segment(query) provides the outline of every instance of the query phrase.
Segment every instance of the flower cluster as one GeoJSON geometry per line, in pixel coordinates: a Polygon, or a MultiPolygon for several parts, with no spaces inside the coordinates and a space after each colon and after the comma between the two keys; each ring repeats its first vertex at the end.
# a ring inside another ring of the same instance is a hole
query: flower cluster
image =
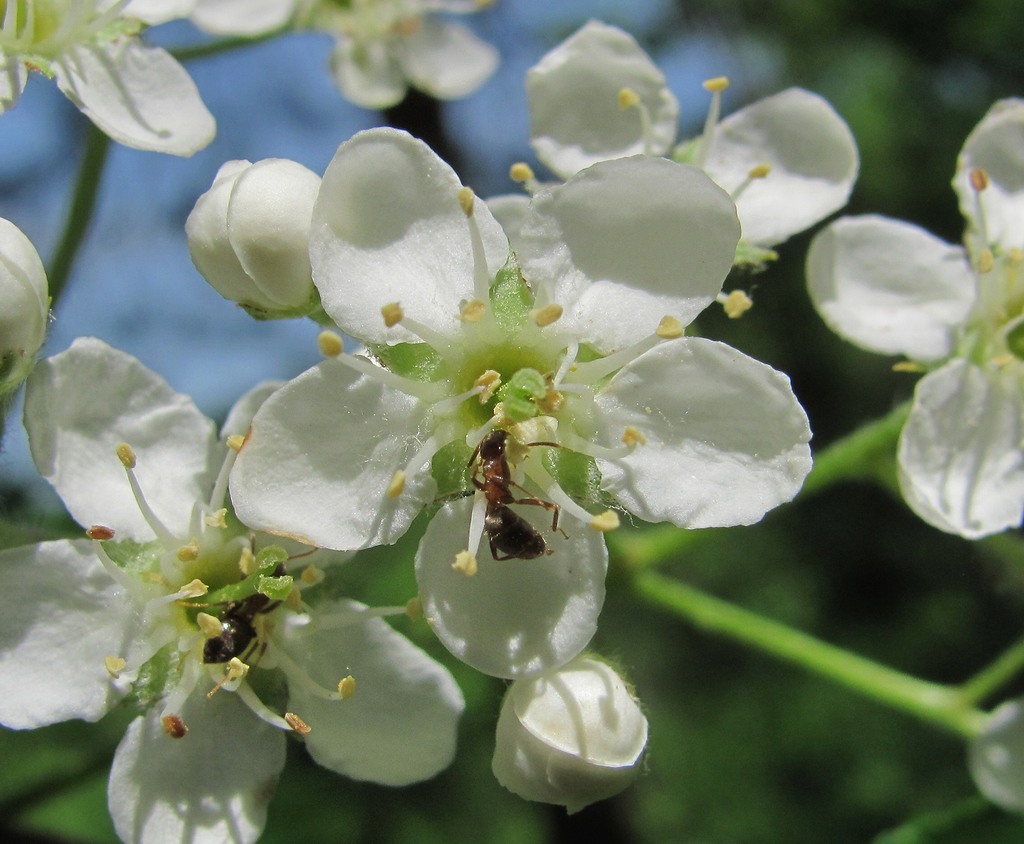
{"type": "Polygon", "coordinates": [[[301,734],[312,757],[323,766],[353,777],[397,786],[429,777],[450,763],[463,700],[450,674],[380,619],[403,608],[375,610],[347,599],[306,600],[323,577],[306,550],[289,552],[239,525],[225,500],[227,479],[240,436],[272,385],[254,390],[234,407],[219,438],[210,420],[135,359],[88,337],[37,366],[27,384],[26,419],[34,459],[90,539],[54,541],[0,552],[4,573],[34,598],[9,608],[0,621],[0,667],[10,684],[0,704],[0,723],[21,730],[73,718],[96,720],[126,696],[142,709],[117,749],[109,783],[109,803],[115,826],[123,840],[252,841],[260,834],[273,785],[284,762],[285,733],[301,734]],[[285,703],[281,714],[263,700],[263,693],[285,703]],[[268,681],[283,677],[287,692],[268,681]],[[293,576],[292,560],[306,567],[293,576]]]}
{"type": "Polygon", "coordinates": [[[907,502],[922,519],[945,531],[973,539],[1019,525],[1024,513],[1024,361],[1024,172],[1019,153],[1024,124],[1024,100],[997,102],[968,137],[959,158],[953,183],[967,225],[963,247],[947,244],[915,225],[877,216],[847,217],[835,222],[815,238],[806,263],[811,298],[827,323],[840,335],[869,350],[906,356],[927,373],[916,386],[911,412],[901,435],[898,453],[900,487],[907,502]]]}

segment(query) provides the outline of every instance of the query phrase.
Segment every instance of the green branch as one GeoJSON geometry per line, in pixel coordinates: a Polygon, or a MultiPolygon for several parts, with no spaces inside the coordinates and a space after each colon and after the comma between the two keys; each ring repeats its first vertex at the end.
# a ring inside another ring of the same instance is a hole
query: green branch
{"type": "Polygon", "coordinates": [[[291,31],[292,27],[290,23],[271,31],[254,36],[246,36],[226,38],[197,45],[170,50],[171,55],[180,62],[186,62],[210,57],[238,49],[256,45],[273,39],[282,34],[291,31]]]}
{"type": "Polygon", "coordinates": [[[974,708],[957,689],[921,680],[817,639],[807,634],[747,610],[728,603],[685,584],[649,571],[638,575],[633,583],[637,593],[652,603],[670,611],[700,628],[729,638],[831,680],[876,701],[900,710],[969,739],[979,732],[986,717],[985,713],[974,708]]]}

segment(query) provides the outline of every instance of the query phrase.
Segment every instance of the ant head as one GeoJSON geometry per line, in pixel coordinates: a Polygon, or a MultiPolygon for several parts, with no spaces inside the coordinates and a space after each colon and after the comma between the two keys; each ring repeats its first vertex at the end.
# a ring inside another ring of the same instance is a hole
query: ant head
{"type": "Polygon", "coordinates": [[[486,434],[480,442],[478,448],[480,457],[485,460],[499,459],[504,456],[505,452],[506,442],[508,435],[507,431],[500,429],[495,429],[486,434]]]}

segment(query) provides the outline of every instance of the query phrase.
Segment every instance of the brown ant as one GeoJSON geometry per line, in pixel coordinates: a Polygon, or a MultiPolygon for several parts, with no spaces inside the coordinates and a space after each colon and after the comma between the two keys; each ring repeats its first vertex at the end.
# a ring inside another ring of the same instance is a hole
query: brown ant
{"type": "MultiPolygon", "coordinates": [[[[475,449],[468,465],[472,465],[479,457],[479,462],[470,478],[474,486],[483,493],[486,500],[484,530],[488,536],[492,557],[496,560],[520,559],[527,560],[554,552],[546,547],[545,539],[529,522],[510,508],[509,504],[531,504],[553,511],[552,531],[558,530],[559,505],[534,497],[516,498],[511,491],[513,486],[523,489],[511,479],[511,472],[506,455],[507,430],[495,429],[486,434],[475,449]]],[[[552,442],[536,442],[527,445],[559,445],[552,442]]]]}
{"type": "MultiPolygon", "coordinates": [[[[216,664],[226,663],[236,657],[243,660],[257,636],[255,621],[257,615],[270,612],[280,605],[281,600],[272,600],[261,593],[255,593],[239,601],[229,601],[218,617],[221,624],[221,633],[206,640],[203,651],[203,663],[216,664]]],[[[272,574],[273,578],[286,575],[285,565],[279,564],[272,574]]]]}

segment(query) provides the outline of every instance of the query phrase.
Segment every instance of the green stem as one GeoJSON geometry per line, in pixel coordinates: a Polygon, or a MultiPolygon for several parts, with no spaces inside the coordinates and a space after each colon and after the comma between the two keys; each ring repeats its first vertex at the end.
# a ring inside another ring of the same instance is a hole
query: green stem
{"type": "MultiPolygon", "coordinates": [[[[874,479],[891,490],[898,490],[893,464],[893,450],[909,411],[909,403],[904,403],[893,409],[887,416],[869,423],[828,447],[814,458],[814,464],[801,489],[793,499],[799,501],[844,480],[859,478],[874,479]]],[[[650,568],[683,551],[691,551],[700,545],[715,540],[720,529],[686,530],[670,525],[659,525],[639,531],[621,531],[608,534],[608,544],[617,557],[633,570],[650,568]]]]}
{"type": "Polygon", "coordinates": [[[84,153],[61,239],[47,272],[51,309],[55,307],[65,287],[75,258],[87,231],[95,205],[110,142],[108,136],[90,122],[84,153]]]}
{"type": "Polygon", "coordinates": [[[958,691],[961,698],[965,703],[976,704],[988,698],[1021,672],[1024,667],[1024,638],[1005,651],[991,663],[960,686],[958,691]]]}
{"type": "Polygon", "coordinates": [[[647,600],[672,612],[702,629],[722,635],[818,674],[879,702],[906,712],[969,739],[978,733],[986,717],[985,713],[972,707],[957,689],[921,680],[819,640],[809,635],[729,603],[650,570],[637,576],[634,582],[636,591],[647,600]]]}

